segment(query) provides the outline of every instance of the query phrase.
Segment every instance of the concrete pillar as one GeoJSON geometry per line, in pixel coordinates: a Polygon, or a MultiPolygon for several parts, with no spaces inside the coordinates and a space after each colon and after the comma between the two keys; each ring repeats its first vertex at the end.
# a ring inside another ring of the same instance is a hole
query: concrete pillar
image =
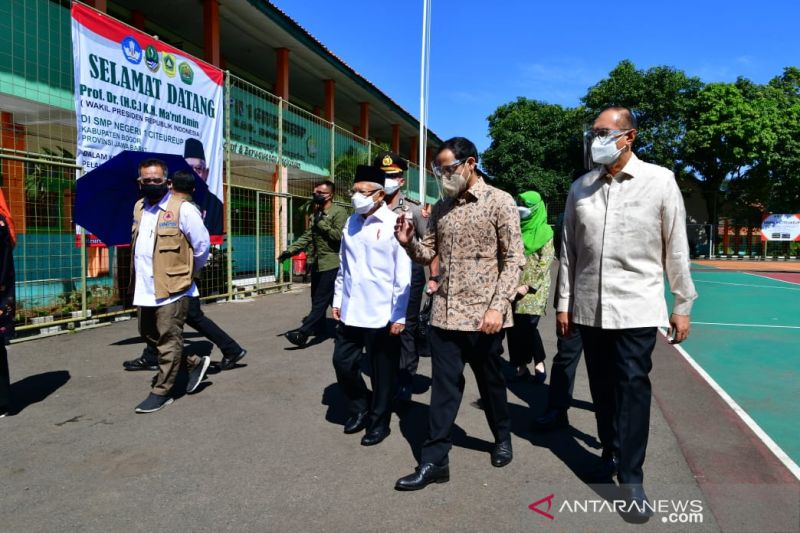
{"type": "Polygon", "coordinates": [[[276,65],[276,77],[274,91],[276,95],[286,100],[289,100],[289,49],[285,48],[276,49],[277,64],[276,65]]]}
{"type": "Polygon", "coordinates": [[[331,123],[335,122],[335,80],[327,79],[329,80],[324,80],[324,94],[325,96],[323,118],[331,123]]]}
{"type": "Polygon", "coordinates": [[[139,10],[135,9],[131,11],[130,24],[134,27],[142,31],[145,31],[145,17],[143,12],[139,10]]]}
{"type": "Polygon", "coordinates": [[[360,120],[359,125],[360,135],[364,138],[368,140],[369,138],[369,102],[360,102],[360,120]]]}
{"type": "Polygon", "coordinates": [[[218,67],[220,66],[220,37],[219,14],[219,5],[217,0],[203,0],[203,21],[204,43],[204,59],[208,62],[218,67]]]}
{"type": "MultiPolygon", "coordinates": [[[[6,160],[2,160],[3,191],[14,221],[16,232],[20,234],[25,233],[26,223],[25,194],[24,190],[25,180],[25,164],[20,161],[6,160]]],[[[24,151],[26,147],[26,135],[24,126],[14,123],[13,113],[4,112],[0,114],[0,141],[3,149],[24,151]]]]}
{"type": "Polygon", "coordinates": [[[393,124],[391,132],[391,149],[394,153],[399,154],[400,152],[400,124],[393,124]]]}

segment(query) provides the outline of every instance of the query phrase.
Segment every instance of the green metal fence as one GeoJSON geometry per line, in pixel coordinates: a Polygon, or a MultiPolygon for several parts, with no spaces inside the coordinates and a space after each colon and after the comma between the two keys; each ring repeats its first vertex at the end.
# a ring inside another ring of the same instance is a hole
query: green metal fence
{"type": "MultiPolygon", "coordinates": [[[[82,171],[75,163],[77,132],[73,93],[73,73],[68,4],[41,0],[8,0],[0,3],[0,136],[0,183],[18,227],[18,243],[14,253],[17,275],[18,329],[22,335],[55,332],[70,328],[91,326],[101,319],[130,314],[130,248],[91,247],[76,230],[72,217],[75,183],[82,171]]],[[[200,280],[201,296],[212,299],[229,298],[282,288],[290,278],[276,260],[278,253],[307,228],[310,194],[316,181],[331,180],[337,185],[336,202],[348,205],[355,165],[367,163],[381,147],[276,96],[260,87],[226,72],[225,87],[224,142],[225,243],[215,247],[200,280]]],[[[411,196],[418,197],[419,169],[411,164],[406,188],[411,196]]],[[[430,173],[426,173],[428,203],[438,197],[438,185],[430,173]]]]}

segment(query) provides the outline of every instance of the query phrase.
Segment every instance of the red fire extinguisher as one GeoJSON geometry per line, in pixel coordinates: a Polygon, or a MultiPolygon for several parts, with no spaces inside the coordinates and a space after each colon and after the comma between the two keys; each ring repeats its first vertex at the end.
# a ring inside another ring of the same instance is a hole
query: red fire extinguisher
{"type": "Polygon", "coordinates": [[[307,256],[305,252],[301,252],[293,257],[292,261],[293,267],[293,275],[305,275],[306,271],[307,256]]]}

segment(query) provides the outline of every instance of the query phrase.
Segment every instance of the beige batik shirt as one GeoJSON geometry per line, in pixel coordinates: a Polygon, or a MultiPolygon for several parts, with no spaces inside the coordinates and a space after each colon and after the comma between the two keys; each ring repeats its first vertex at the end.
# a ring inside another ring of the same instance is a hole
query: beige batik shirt
{"type": "Polygon", "coordinates": [[[688,316],[697,294],[691,277],[684,202],[673,173],[665,168],[643,162],[633,155],[619,174],[609,177],[603,169],[595,169],[573,182],[567,201],[563,227],[557,312],[571,312],[574,323],[606,329],[618,329],[669,326],[664,283],[665,272],[674,298],[672,313],[688,316]]]}
{"type": "Polygon", "coordinates": [[[441,281],[432,305],[431,322],[434,327],[450,330],[477,331],[486,311],[490,309],[499,311],[504,317],[504,328],[513,325],[511,307],[525,262],[518,212],[513,198],[507,193],[488,185],[480,178],[462,197],[442,199],[434,206],[428,222],[428,230],[421,240],[415,239],[405,246],[410,257],[417,262],[429,264],[435,256],[439,256],[441,281]]]}

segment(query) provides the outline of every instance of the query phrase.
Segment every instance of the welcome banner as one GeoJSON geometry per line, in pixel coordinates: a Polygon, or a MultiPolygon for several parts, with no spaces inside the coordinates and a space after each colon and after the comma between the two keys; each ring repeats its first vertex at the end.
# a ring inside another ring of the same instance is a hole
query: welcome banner
{"type": "Polygon", "coordinates": [[[73,4],[71,12],[74,62],[75,96],[78,136],[76,162],[88,171],[102,164],[123,150],[147,151],[182,155],[201,178],[205,179],[210,193],[201,209],[214,244],[222,243],[223,217],[222,167],[223,153],[223,72],[216,68],[106,15],[81,4],[73,4]]]}

